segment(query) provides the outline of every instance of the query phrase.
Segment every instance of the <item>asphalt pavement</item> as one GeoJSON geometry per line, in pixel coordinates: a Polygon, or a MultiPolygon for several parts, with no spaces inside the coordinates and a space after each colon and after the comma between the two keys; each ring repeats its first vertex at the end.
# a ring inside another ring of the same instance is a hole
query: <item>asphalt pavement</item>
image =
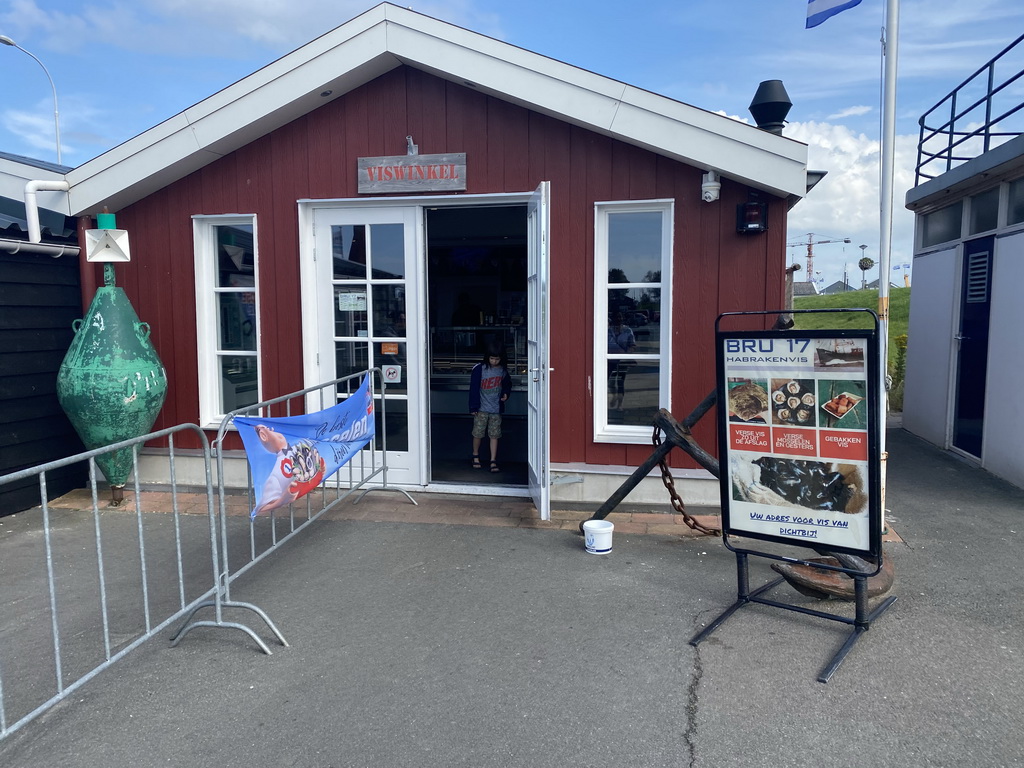
{"type": "MultiPolygon", "coordinates": [[[[264,609],[288,639],[287,648],[251,621],[275,652],[264,656],[244,633],[200,627],[172,648],[167,629],[0,743],[0,765],[10,768],[190,766],[381,766],[510,766],[774,766],[955,766],[959,768],[1024,765],[1024,631],[1018,547],[1024,544],[1024,492],[895,428],[888,433],[887,521],[899,536],[883,550],[894,564],[896,601],[860,640],[827,685],[816,679],[850,632],[846,625],[767,606],[744,606],[697,648],[687,641],[736,599],[736,558],[716,538],[616,531],[610,555],[587,555],[578,532],[569,528],[403,522],[386,515],[320,520],[235,581],[231,596],[264,609]]],[[[808,599],[783,583],[772,595],[809,608],[852,615],[851,603],[808,599]]],[[[774,576],[767,561],[754,557],[750,567],[754,587],[774,576]]]]}

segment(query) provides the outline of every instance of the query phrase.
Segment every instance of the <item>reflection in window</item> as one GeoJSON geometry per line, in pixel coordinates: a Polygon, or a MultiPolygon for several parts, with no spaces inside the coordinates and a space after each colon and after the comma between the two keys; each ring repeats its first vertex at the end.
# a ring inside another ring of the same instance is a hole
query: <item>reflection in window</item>
{"type": "Polygon", "coordinates": [[[366,371],[369,367],[368,343],[364,342],[344,342],[335,342],[336,354],[336,377],[341,378],[366,371]]]}
{"type": "Polygon", "coordinates": [[[196,294],[198,323],[197,358],[199,369],[200,416],[204,424],[212,423],[227,413],[259,402],[259,355],[257,319],[256,254],[254,217],[198,216],[193,218],[196,249],[196,294]]]}
{"type": "Polygon", "coordinates": [[[645,212],[613,213],[608,214],[608,282],[613,283],[648,282],[650,276],[661,271],[662,261],[662,213],[658,211],[645,212]]]}
{"type": "Polygon", "coordinates": [[[404,238],[404,228],[403,224],[375,224],[370,226],[371,244],[371,263],[372,277],[380,279],[395,279],[404,277],[405,267],[404,238]]]}
{"type": "MultiPolygon", "coordinates": [[[[408,357],[406,319],[406,225],[402,223],[332,225],[333,263],[335,374],[339,379],[371,369],[398,366],[398,375],[386,381],[386,406],[388,410],[388,451],[408,451],[408,357]]],[[[377,445],[381,448],[380,415],[378,402],[378,432],[377,445]]]]}
{"type": "Polygon", "coordinates": [[[361,225],[331,226],[332,240],[332,248],[334,264],[334,279],[366,277],[366,259],[365,226],[361,225]]]}
{"type": "Polygon", "coordinates": [[[971,197],[970,202],[970,217],[969,234],[976,234],[998,228],[998,210],[1001,190],[997,187],[971,197]]]}
{"type": "Polygon", "coordinates": [[[961,233],[963,206],[963,200],[954,204],[925,215],[921,217],[921,247],[928,247],[952,240],[960,239],[961,233]]]}
{"type": "Polygon", "coordinates": [[[595,286],[595,379],[596,391],[606,393],[595,397],[595,439],[604,442],[637,442],[650,440],[651,417],[660,407],[670,407],[668,400],[670,385],[668,301],[662,290],[669,282],[672,247],[672,201],[648,201],[629,203],[599,203],[596,207],[596,232],[595,274],[607,277],[595,286]]]}
{"type": "Polygon", "coordinates": [[[387,433],[382,427],[382,417],[380,399],[375,400],[375,421],[376,429],[375,442],[378,450],[383,450],[385,436],[388,451],[409,451],[408,416],[408,401],[401,399],[395,399],[388,397],[386,401],[386,409],[387,433]]]}
{"type": "Polygon", "coordinates": [[[1007,224],[1010,225],[1024,223],[1024,178],[1011,182],[1009,186],[1008,203],[1007,224]]]}

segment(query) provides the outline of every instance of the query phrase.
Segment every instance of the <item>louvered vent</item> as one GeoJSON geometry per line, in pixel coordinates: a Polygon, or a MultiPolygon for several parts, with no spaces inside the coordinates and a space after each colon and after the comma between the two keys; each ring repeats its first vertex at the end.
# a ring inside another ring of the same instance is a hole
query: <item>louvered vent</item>
{"type": "Polygon", "coordinates": [[[981,252],[969,255],[967,278],[966,294],[966,303],[983,303],[988,300],[989,252],[981,252]]]}

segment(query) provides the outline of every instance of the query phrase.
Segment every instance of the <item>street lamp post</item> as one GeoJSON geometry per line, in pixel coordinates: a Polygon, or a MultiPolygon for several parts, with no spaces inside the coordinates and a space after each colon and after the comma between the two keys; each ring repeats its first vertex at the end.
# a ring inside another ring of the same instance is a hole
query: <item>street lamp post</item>
{"type": "Polygon", "coordinates": [[[43,70],[51,86],[53,96],[54,110],[55,134],[58,165],[62,164],[62,159],[60,137],[59,114],[58,107],[57,94],[54,82],[47,69],[40,59],[30,52],[19,45],[9,37],[5,35],[0,35],[0,43],[16,48],[29,56],[37,62],[43,70]]]}

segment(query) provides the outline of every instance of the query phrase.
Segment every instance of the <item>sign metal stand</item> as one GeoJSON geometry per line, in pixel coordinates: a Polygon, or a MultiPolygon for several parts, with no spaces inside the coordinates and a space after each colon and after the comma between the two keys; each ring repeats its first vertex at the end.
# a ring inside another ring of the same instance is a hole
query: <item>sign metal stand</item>
{"type": "Polygon", "coordinates": [[[892,595],[870,610],[868,579],[882,570],[878,380],[878,318],[871,310],[793,310],[836,315],[858,313],[871,317],[873,328],[805,331],[722,331],[723,322],[734,326],[744,316],[761,318],[770,312],[724,313],[716,323],[723,543],[737,556],[737,600],[689,642],[696,647],[744,605],[756,603],[851,625],[852,632],[817,679],[826,684],[865,631],[897,600],[892,595]],[[780,577],[751,591],[748,559],[751,555],[821,570],[843,573],[854,581],[855,614],[853,618],[772,599],[764,596],[785,579],[780,577]],[[730,535],[809,548],[832,557],[834,563],[803,559],[732,545],[730,535]]]}

